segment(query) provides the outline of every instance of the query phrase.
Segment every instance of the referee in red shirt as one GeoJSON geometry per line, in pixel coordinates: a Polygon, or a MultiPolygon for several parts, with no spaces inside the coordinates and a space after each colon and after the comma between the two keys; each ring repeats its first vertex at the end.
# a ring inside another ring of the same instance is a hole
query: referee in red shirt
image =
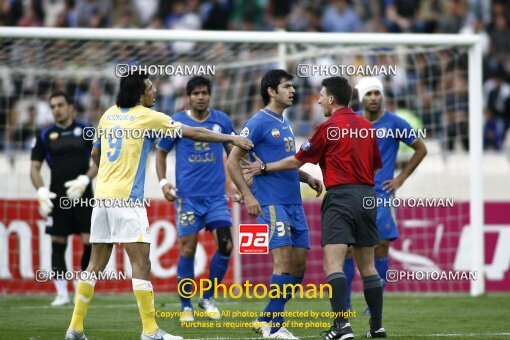
{"type": "Polygon", "coordinates": [[[302,145],[297,154],[273,163],[265,163],[259,159],[243,167],[245,175],[249,176],[300,168],[305,163],[320,164],[327,192],[321,207],[322,242],[324,254],[324,266],[328,282],[332,287],[332,296],[330,300],[333,311],[339,313],[330,330],[323,333],[323,339],[353,339],[352,330],[345,313],[346,309],[347,284],[343,270],[344,259],[349,245],[353,245],[355,259],[363,280],[364,293],[367,304],[372,312],[370,322],[370,331],[364,336],[371,337],[386,338],[386,333],[382,325],[383,286],[374,265],[374,246],[379,244],[380,240],[376,225],[376,218],[374,182],[375,171],[383,166],[373,126],[364,118],[353,111],[348,106],[352,96],[352,88],[345,77],[332,77],[322,80],[319,101],[325,116],[330,118],[318,126],[312,137],[302,145]]]}

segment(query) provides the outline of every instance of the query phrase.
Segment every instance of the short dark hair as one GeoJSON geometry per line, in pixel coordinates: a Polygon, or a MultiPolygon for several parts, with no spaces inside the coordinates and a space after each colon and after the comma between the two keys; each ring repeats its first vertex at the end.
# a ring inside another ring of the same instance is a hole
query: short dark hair
{"type": "Polygon", "coordinates": [[[339,76],[334,76],[336,77],[331,77],[323,79],[320,85],[325,88],[327,94],[334,97],[337,104],[344,106],[348,106],[351,100],[352,96],[353,90],[347,79],[339,76]]]}
{"type": "Polygon", "coordinates": [[[270,101],[270,97],[267,90],[271,88],[278,92],[278,86],[282,79],[287,80],[293,80],[294,76],[288,72],[284,70],[280,69],[273,69],[268,72],[262,77],[261,84],[261,94],[263,101],[264,105],[268,105],[270,101]]]}
{"type": "Polygon", "coordinates": [[[186,88],[187,95],[190,96],[193,91],[196,87],[203,86],[207,86],[208,92],[210,94],[211,94],[212,82],[207,78],[203,76],[194,76],[194,77],[190,79],[187,83],[186,88]]]}
{"type": "Polygon", "coordinates": [[[149,75],[145,72],[138,72],[136,73],[130,73],[125,77],[121,78],[120,84],[119,91],[116,98],[116,105],[121,108],[130,108],[136,106],[139,102],[140,96],[144,94],[146,89],[145,79],[148,79],[149,75]]]}
{"type": "Polygon", "coordinates": [[[73,105],[73,102],[71,98],[66,92],[62,91],[56,91],[51,94],[48,100],[50,103],[51,99],[52,99],[56,97],[64,97],[65,100],[68,105],[73,105]]]}

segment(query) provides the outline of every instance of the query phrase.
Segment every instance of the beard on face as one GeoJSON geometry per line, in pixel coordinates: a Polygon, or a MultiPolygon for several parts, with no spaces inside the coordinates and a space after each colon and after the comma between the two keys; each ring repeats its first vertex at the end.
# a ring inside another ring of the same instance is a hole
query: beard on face
{"type": "Polygon", "coordinates": [[[364,103],[363,108],[364,106],[364,110],[371,114],[375,114],[379,112],[382,106],[382,101],[380,102],[374,106],[372,106],[368,103],[364,103]]]}
{"type": "Polygon", "coordinates": [[[206,111],[208,107],[209,106],[207,102],[203,102],[205,103],[199,103],[201,104],[196,103],[191,105],[190,103],[190,106],[193,110],[201,113],[202,112],[206,111]]]}

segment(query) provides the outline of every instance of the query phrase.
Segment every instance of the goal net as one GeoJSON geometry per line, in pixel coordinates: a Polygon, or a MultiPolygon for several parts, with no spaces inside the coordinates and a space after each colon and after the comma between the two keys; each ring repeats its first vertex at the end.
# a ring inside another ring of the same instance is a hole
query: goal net
{"type": "MultiPolygon", "coordinates": [[[[382,43],[376,34],[362,44],[351,37],[341,40],[316,39],[309,35],[288,35],[282,32],[261,34],[269,40],[242,32],[223,33],[134,30],[79,30],[37,29],[30,34],[5,27],[0,44],[0,130],[1,137],[0,166],[0,291],[7,293],[52,291],[51,283],[36,283],[37,269],[49,270],[51,266],[51,240],[44,233],[44,219],[38,214],[36,194],[29,177],[31,147],[34,136],[53,121],[47,98],[53,91],[62,90],[70,94],[75,104],[75,117],[96,125],[104,110],[114,104],[119,81],[115,72],[119,65],[143,64],[172,66],[150,77],[158,90],[155,109],[170,114],[187,107],[185,85],[190,76],[178,71],[183,66],[211,66],[214,71],[211,107],[227,112],[238,132],[246,120],[263,106],[259,88],[262,75],[270,69],[284,68],[294,74],[297,93],[295,104],[284,113],[290,121],[299,146],[324,118],[316,99],[322,78],[332,75],[346,75],[354,85],[366,73],[375,73],[384,83],[386,108],[405,118],[414,128],[425,131],[428,156],[397,193],[409,205],[396,209],[401,238],[393,243],[390,255],[390,268],[405,272],[473,271],[472,253],[483,254],[483,243],[472,242],[474,236],[481,235],[481,198],[473,203],[473,192],[480,190],[481,158],[477,169],[469,157],[481,157],[481,136],[470,135],[470,104],[481,88],[470,77],[477,77],[477,73],[471,71],[475,38],[459,43],[452,39],[449,43],[426,36],[422,43],[412,38],[382,43]],[[445,206],[424,206],[424,198],[428,203],[439,201],[445,206]]],[[[178,250],[173,206],[164,200],[158,185],[153,158],[147,172],[145,192],[152,202],[148,212],[154,241],[151,250],[153,284],[158,291],[175,291],[178,250]]],[[[304,206],[311,232],[312,248],[308,256],[305,282],[324,283],[322,250],[320,244],[320,199],[314,199],[309,189],[303,187],[304,206]]],[[[239,255],[235,244],[232,264],[227,274],[226,283],[250,281],[267,283],[272,269],[270,255],[239,255]]],[[[400,278],[386,287],[390,291],[415,292],[467,292],[473,282],[465,279],[435,279],[400,278]]],[[[206,277],[215,246],[209,234],[201,233],[195,264],[197,277],[206,277]]],[[[67,254],[68,270],[79,270],[81,251],[79,238],[70,238],[67,254]]],[[[130,273],[128,261],[121,247],[117,247],[108,269],[130,273]]],[[[130,291],[130,282],[119,280],[98,284],[98,291],[130,291]]],[[[235,240],[239,223],[253,222],[243,207],[233,203],[235,240]]],[[[400,145],[397,173],[412,154],[412,149],[400,145]]],[[[303,169],[321,179],[318,166],[306,165],[303,169]]],[[[174,183],[174,157],[170,155],[168,177],[174,183]]],[[[45,165],[43,172],[45,184],[49,184],[49,169],[45,165]]],[[[355,94],[351,106],[358,110],[359,102],[355,94]]],[[[354,284],[355,291],[361,288],[359,277],[354,284]]],[[[481,133],[481,117],[474,121],[481,133]]],[[[483,273],[478,271],[478,276],[483,282],[483,273]]]]}

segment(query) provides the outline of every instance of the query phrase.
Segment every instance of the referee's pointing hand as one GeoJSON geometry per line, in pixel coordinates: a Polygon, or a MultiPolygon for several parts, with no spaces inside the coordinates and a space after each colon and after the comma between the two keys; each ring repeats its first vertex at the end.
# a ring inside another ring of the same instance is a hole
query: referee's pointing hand
{"type": "Polygon", "coordinates": [[[256,161],[250,162],[244,160],[242,164],[241,165],[242,171],[244,176],[247,181],[252,178],[252,177],[261,174],[260,167],[263,163],[263,161],[254,153],[253,152],[253,156],[255,160],[256,161]]]}

